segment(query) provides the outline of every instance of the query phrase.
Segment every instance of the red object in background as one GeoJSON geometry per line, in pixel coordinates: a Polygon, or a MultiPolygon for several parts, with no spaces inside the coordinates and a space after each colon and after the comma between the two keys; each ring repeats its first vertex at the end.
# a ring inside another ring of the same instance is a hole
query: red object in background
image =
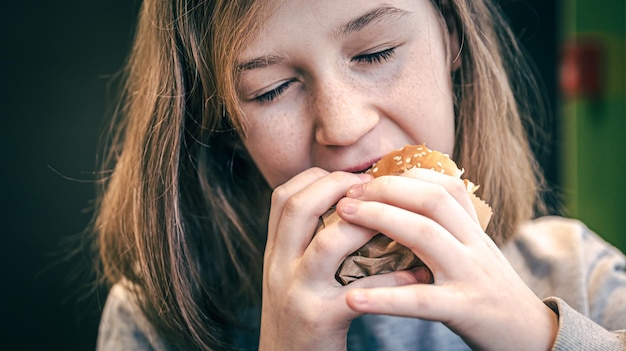
{"type": "Polygon", "coordinates": [[[564,96],[574,98],[597,98],[603,93],[603,50],[599,40],[586,40],[568,43],[564,46],[560,72],[560,82],[561,90],[564,96]]]}

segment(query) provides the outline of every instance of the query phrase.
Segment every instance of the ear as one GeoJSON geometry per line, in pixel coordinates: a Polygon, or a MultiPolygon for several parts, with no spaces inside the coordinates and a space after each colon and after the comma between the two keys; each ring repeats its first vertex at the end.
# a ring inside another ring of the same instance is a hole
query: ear
{"type": "Polygon", "coordinates": [[[450,68],[453,73],[461,67],[461,53],[463,46],[464,40],[460,37],[458,29],[457,19],[449,3],[449,0],[443,0],[441,6],[442,15],[446,24],[448,33],[448,41],[450,56],[450,68]]]}

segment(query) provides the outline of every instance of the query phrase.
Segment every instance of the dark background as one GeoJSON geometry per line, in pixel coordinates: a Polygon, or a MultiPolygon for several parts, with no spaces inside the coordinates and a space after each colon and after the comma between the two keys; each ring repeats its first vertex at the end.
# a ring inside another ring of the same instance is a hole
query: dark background
{"type": "MultiPolygon", "coordinates": [[[[4,348],[26,350],[42,349],[61,350],[94,350],[100,310],[107,292],[95,288],[95,278],[91,273],[92,259],[84,231],[92,216],[91,206],[95,194],[98,144],[112,111],[116,92],[112,77],[122,66],[131,43],[134,21],[139,5],[139,0],[69,1],[61,2],[33,1],[4,5],[0,25],[0,171],[0,187],[2,238],[0,253],[3,285],[0,289],[0,338],[4,348]]],[[[551,105],[550,110],[554,111],[557,41],[556,4],[552,1],[538,0],[520,1],[501,1],[522,41],[536,61],[543,78],[551,105]]],[[[555,183],[557,168],[556,155],[541,153],[550,180],[555,183]]]]}

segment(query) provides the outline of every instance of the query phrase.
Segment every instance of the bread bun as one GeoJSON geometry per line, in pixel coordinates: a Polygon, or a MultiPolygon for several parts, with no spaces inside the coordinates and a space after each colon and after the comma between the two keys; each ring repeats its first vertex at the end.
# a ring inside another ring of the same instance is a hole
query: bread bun
{"type": "MultiPolygon", "coordinates": [[[[378,234],[361,248],[346,258],[337,271],[336,279],[344,285],[366,276],[391,272],[399,270],[410,269],[424,265],[418,257],[409,249],[381,234],[378,234]]],[[[458,178],[464,173],[448,155],[428,148],[423,144],[418,145],[408,145],[386,155],[365,172],[375,177],[390,175],[400,175],[413,168],[425,168],[458,178]]],[[[486,229],[492,214],[491,208],[473,193],[479,188],[469,180],[464,179],[468,192],[476,210],[482,229],[486,229]]],[[[339,220],[339,215],[332,209],[321,218],[321,228],[333,222],[339,220]]]]}
{"type": "Polygon", "coordinates": [[[408,145],[400,149],[391,152],[384,156],[369,169],[365,172],[376,177],[387,175],[399,175],[412,168],[424,168],[456,177],[460,177],[464,171],[459,169],[455,162],[450,159],[449,155],[436,151],[428,149],[424,144],[419,145],[408,145]]]}

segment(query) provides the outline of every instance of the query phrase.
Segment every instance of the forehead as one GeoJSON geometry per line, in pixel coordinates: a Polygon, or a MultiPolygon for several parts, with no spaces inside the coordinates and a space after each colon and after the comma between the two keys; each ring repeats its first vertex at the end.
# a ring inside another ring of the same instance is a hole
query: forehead
{"type": "Polygon", "coordinates": [[[430,0],[393,0],[389,1],[337,0],[289,0],[290,1],[272,1],[267,15],[260,19],[258,33],[253,33],[243,51],[238,56],[238,62],[245,61],[245,57],[249,57],[269,47],[280,50],[280,44],[286,41],[295,40],[300,44],[306,45],[307,40],[316,40],[322,36],[332,39],[340,39],[368,25],[387,21],[391,22],[416,11],[423,11],[429,9],[423,5],[429,4],[430,0]]]}

